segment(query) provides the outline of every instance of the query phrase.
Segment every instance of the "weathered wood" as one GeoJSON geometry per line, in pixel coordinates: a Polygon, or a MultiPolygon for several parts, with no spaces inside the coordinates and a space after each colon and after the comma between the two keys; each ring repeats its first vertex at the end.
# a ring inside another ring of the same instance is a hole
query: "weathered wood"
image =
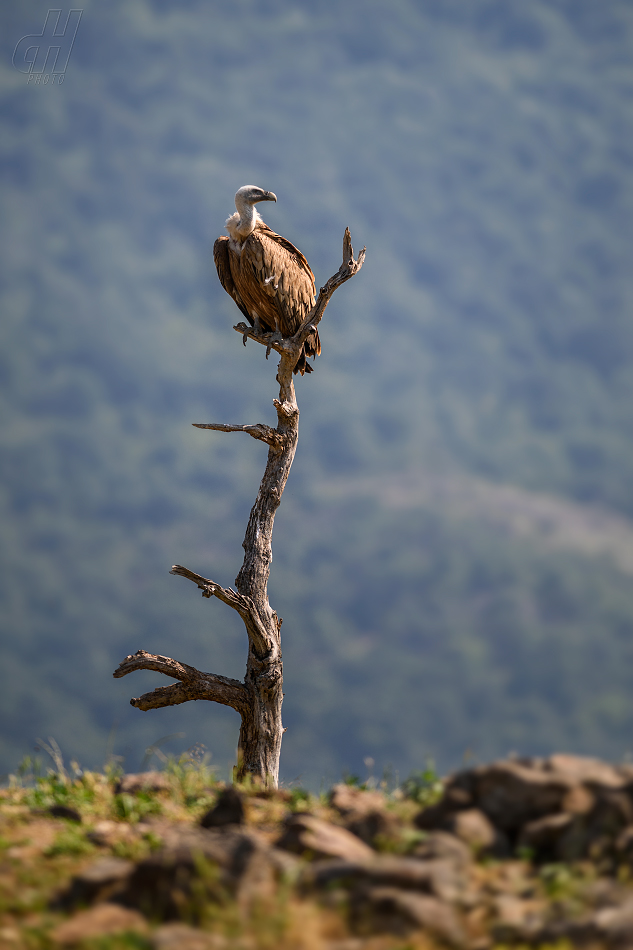
{"type": "Polygon", "coordinates": [[[254,438],[265,442],[272,446],[281,448],[283,443],[282,439],[278,432],[271,427],[264,424],[248,425],[208,424],[193,423],[192,425],[198,428],[225,432],[242,431],[250,435],[254,438]]]}
{"type": "Polygon", "coordinates": [[[247,690],[241,681],[219,675],[201,672],[197,669],[164,656],[150,654],[142,650],[125,658],[113,674],[116,679],[136,670],[145,669],[160,672],[179,680],[180,683],[165,687],[160,687],[138,698],[130,700],[130,704],[144,711],[169,705],[174,705],[195,699],[205,699],[231,706],[239,712],[246,708],[249,699],[247,690]]]}
{"type": "Polygon", "coordinates": [[[246,627],[249,643],[246,673],[244,683],[215,674],[204,673],[170,658],[140,651],[122,661],[114,675],[119,678],[139,669],[152,669],[181,681],[168,687],[160,687],[130,702],[138,709],[147,710],[203,698],[231,706],[241,714],[237,777],[249,775],[253,780],[277,787],[282,736],[284,731],[281,718],[283,674],[280,631],[281,620],[269,604],[267,587],[272,559],[272,535],[275,515],[280,503],[297,447],[299,414],[293,379],[293,371],[307,337],[317,326],[334,291],[363,267],[365,248],[354,261],[350,232],[346,229],[343,244],[343,264],[320,291],[315,306],[293,337],[282,339],[276,334],[258,332],[242,323],[233,328],[247,338],[277,351],[280,357],[277,374],[279,398],[273,400],[278,422],[276,430],[266,425],[193,424],[197,427],[226,432],[242,431],[270,445],[266,467],[249,519],[243,544],[244,560],[235,582],[237,590],[226,588],[180,565],[174,565],[170,572],[189,579],[201,589],[203,597],[216,597],[239,613],[246,627]]]}

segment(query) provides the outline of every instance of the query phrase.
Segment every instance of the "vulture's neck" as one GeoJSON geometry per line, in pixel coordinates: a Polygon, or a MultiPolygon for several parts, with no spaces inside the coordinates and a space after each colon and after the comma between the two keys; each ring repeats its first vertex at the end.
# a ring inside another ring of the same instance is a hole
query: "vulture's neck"
{"type": "Polygon", "coordinates": [[[244,203],[239,206],[237,211],[226,220],[226,228],[232,240],[238,244],[243,243],[262,219],[253,205],[244,203]]]}

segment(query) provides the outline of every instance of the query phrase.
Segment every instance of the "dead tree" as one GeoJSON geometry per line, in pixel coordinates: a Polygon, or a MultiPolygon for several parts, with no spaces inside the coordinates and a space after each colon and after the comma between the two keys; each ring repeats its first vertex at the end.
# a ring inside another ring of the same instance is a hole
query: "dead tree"
{"type": "Polygon", "coordinates": [[[274,520],[296,451],[299,415],[293,380],[293,370],[308,334],[316,328],[334,291],[359,271],[364,261],[365,249],[354,260],[349,229],[345,231],[343,246],[343,264],[320,290],[315,306],[293,337],[279,340],[269,333],[259,333],[242,323],[233,328],[243,335],[244,344],[248,337],[267,347],[266,357],[273,348],[280,356],[277,374],[279,398],[273,400],[278,420],[276,429],[266,425],[193,424],[197,427],[225,432],[245,432],[269,445],[267,464],[249,519],[243,544],[244,560],[235,582],[236,589],[226,588],[179,565],[174,565],[170,572],[192,580],[206,598],[215,597],[238,612],[246,627],[249,646],[244,682],[217,674],[205,673],[171,658],[140,651],[125,658],[113,674],[118,678],[141,669],[160,672],[179,681],[130,700],[131,705],[144,711],[195,700],[208,700],[233,707],[241,716],[237,778],[251,777],[254,781],[277,787],[279,762],[283,729],[281,716],[283,672],[280,634],[281,620],[269,605],[267,587],[272,557],[272,534],[274,520]]]}

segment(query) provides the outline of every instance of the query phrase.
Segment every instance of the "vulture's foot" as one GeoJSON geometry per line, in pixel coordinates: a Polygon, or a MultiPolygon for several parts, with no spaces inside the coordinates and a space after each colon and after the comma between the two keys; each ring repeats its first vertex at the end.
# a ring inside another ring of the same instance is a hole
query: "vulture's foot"
{"type": "Polygon", "coordinates": [[[283,337],[279,329],[268,335],[268,343],[266,351],[266,359],[268,359],[272,348],[272,344],[282,342],[283,337]]]}

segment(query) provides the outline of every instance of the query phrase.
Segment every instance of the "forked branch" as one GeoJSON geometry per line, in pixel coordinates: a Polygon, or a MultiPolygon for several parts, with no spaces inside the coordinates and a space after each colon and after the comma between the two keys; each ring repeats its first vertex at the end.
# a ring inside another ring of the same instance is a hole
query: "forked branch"
{"type": "Polygon", "coordinates": [[[252,645],[258,655],[265,653],[270,649],[270,641],[265,628],[250,597],[238,593],[231,588],[224,588],[214,582],[199,575],[180,565],[173,565],[170,574],[182,576],[194,582],[202,592],[202,597],[209,598],[214,596],[238,612],[245,624],[252,645]]]}
{"type": "Polygon", "coordinates": [[[248,706],[248,693],[243,683],[237,680],[215,674],[201,672],[194,668],[165,656],[150,654],[140,649],[136,654],[127,656],[113,674],[116,679],[140,669],[153,670],[174,678],[181,682],[165,687],[159,687],[139,697],[130,700],[130,704],[144,711],[198,699],[206,699],[228,705],[241,712],[248,706]]]}
{"type": "Polygon", "coordinates": [[[254,328],[242,323],[234,326],[234,330],[242,334],[244,342],[248,338],[266,346],[268,351],[271,347],[282,355],[287,355],[294,358],[299,354],[308,336],[318,325],[330,300],[336,289],[356,274],[363,267],[366,251],[365,246],[360,252],[357,259],[354,259],[350,230],[346,227],[343,243],[343,258],[342,263],[337,273],[332,276],[320,290],[316,303],[294,336],[284,339],[276,339],[277,334],[257,332],[254,328]]]}
{"type": "Polygon", "coordinates": [[[320,290],[316,303],[312,310],[292,339],[293,343],[298,347],[302,347],[312,329],[317,327],[330,300],[335,291],[344,283],[356,274],[362,268],[367,250],[364,246],[359,254],[358,259],[354,260],[350,230],[346,227],[343,243],[343,259],[340,269],[327,282],[320,290]]]}

